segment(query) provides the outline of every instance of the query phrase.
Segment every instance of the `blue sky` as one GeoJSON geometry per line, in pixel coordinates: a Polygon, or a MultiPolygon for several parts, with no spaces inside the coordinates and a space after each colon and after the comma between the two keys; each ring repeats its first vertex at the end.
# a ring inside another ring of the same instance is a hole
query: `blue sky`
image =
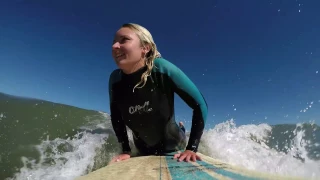
{"type": "MultiPolygon", "coordinates": [[[[22,96],[33,97],[95,110],[109,112],[108,79],[110,73],[116,66],[111,56],[111,45],[114,34],[123,23],[132,22],[140,24],[150,30],[162,55],[183,70],[195,83],[204,95],[209,105],[208,124],[210,126],[234,117],[237,124],[259,123],[264,122],[271,124],[303,122],[313,120],[320,123],[320,71],[320,39],[320,24],[318,20],[320,1],[292,1],[254,0],[240,1],[234,0],[214,1],[210,0],[198,1],[187,1],[180,3],[165,0],[152,3],[152,1],[105,1],[99,0],[81,1],[17,0],[17,1],[0,1],[0,92],[22,96]],[[309,106],[312,101],[312,108],[304,112],[299,112],[309,106]]],[[[176,113],[178,119],[191,120],[192,111],[177,97],[176,113]]]]}

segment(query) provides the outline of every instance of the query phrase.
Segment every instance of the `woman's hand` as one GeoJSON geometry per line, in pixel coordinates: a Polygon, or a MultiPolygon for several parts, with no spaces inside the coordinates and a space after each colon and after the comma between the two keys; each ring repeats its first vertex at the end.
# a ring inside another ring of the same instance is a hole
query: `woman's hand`
{"type": "Polygon", "coordinates": [[[110,164],[116,162],[122,161],[130,158],[131,156],[128,154],[121,154],[116,156],[108,163],[110,164]]]}
{"type": "Polygon", "coordinates": [[[177,159],[178,157],[178,161],[181,161],[186,160],[184,161],[189,162],[190,160],[194,162],[197,160],[201,160],[200,161],[202,160],[200,156],[198,156],[195,152],[188,150],[183,151],[185,152],[175,154],[174,157],[174,159],[177,159]]]}

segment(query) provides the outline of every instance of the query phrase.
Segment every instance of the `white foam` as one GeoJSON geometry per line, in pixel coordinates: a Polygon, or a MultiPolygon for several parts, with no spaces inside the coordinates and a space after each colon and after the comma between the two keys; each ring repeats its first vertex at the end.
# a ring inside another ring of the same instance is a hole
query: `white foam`
{"type": "Polygon", "coordinates": [[[36,146],[39,151],[41,156],[39,162],[36,162],[35,160],[22,157],[22,161],[24,165],[20,170],[20,172],[15,175],[14,179],[41,180],[71,180],[75,178],[84,174],[93,167],[94,159],[96,153],[95,149],[100,147],[105,141],[106,135],[98,134],[83,133],[82,137],[78,139],[61,139],[59,138],[52,140],[43,141],[40,145],[36,146]],[[60,153],[58,149],[62,144],[67,150],[66,152],[60,153]],[[50,163],[46,162],[49,159],[51,159],[50,163]],[[53,152],[48,154],[48,150],[53,152]]]}
{"type": "Polygon", "coordinates": [[[289,153],[285,154],[269,148],[266,144],[268,137],[268,132],[271,132],[272,127],[266,124],[254,125],[244,125],[237,127],[232,119],[231,120],[217,125],[212,129],[205,132],[202,139],[202,145],[199,149],[199,152],[204,151],[210,156],[231,164],[243,166],[249,169],[265,172],[294,176],[301,176],[309,178],[316,177],[320,178],[320,163],[310,159],[306,156],[307,152],[305,148],[307,144],[303,139],[304,131],[295,131],[295,139],[292,147],[288,147],[289,153]],[[298,153],[303,158],[305,159],[305,163],[293,157],[298,153]]]}

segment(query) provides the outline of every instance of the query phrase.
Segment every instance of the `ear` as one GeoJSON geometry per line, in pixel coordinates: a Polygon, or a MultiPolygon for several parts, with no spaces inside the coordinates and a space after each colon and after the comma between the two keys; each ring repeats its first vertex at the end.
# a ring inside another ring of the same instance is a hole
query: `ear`
{"type": "Polygon", "coordinates": [[[148,45],[146,45],[142,47],[143,53],[146,54],[150,51],[150,46],[148,45]]]}

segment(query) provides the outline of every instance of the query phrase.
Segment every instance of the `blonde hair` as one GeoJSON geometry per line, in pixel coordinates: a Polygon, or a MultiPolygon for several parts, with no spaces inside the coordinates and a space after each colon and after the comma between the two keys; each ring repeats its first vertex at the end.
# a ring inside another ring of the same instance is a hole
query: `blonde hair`
{"type": "Polygon", "coordinates": [[[152,69],[154,65],[154,59],[161,57],[161,54],[158,52],[157,47],[150,32],[147,29],[140,25],[133,23],[126,23],[128,24],[123,24],[122,27],[125,27],[130,29],[135,32],[135,34],[139,37],[141,45],[142,46],[150,45],[150,51],[147,53],[145,58],[146,58],[145,62],[147,67],[147,70],[142,74],[140,82],[139,82],[134,86],[133,90],[136,88],[140,88],[144,87],[147,81],[148,76],[152,75],[151,74],[152,69]],[[138,87],[138,86],[142,84],[142,86],[138,87]]]}

